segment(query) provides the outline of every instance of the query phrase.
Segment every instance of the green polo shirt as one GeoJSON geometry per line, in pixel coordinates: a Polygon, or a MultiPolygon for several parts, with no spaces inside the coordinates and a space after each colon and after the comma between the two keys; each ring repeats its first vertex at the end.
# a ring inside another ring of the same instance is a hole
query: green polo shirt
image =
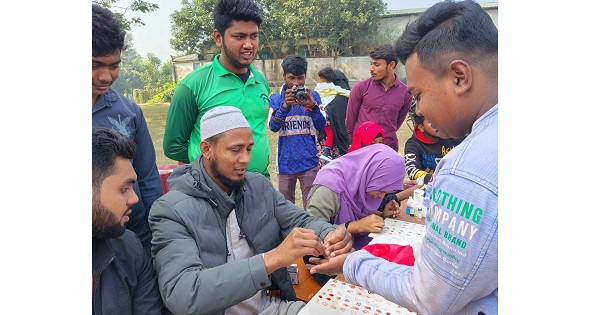
{"type": "Polygon", "coordinates": [[[269,178],[268,166],[270,153],[266,131],[266,126],[269,109],[269,87],[266,77],[251,65],[249,67],[251,74],[245,85],[239,77],[222,66],[218,61],[219,55],[216,55],[212,63],[198,68],[186,76],[176,87],[172,98],[167,116],[163,144],[164,154],[171,159],[187,163],[194,160],[201,151],[199,146],[200,142],[200,119],[209,110],[218,106],[233,106],[239,108],[248,121],[252,129],[254,144],[248,170],[261,173],[269,178]]]}

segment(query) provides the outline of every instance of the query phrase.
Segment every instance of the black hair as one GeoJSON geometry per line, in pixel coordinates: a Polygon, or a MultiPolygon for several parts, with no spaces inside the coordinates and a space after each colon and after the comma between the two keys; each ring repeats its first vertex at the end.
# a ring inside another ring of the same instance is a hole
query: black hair
{"type": "MultiPolygon", "coordinates": [[[[408,24],[402,34],[396,41],[394,45],[394,50],[404,65],[411,54],[416,53],[421,65],[440,75],[445,71],[447,59],[459,57],[467,62],[474,63],[491,58],[497,59],[498,49],[498,31],[488,13],[476,2],[469,0],[454,2],[446,0],[435,4],[418,16],[416,20],[408,24]]],[[[490,65],[488,70],[497,72],[497,64],[481,63],[490,65]]]]}
{"type": "Polygon", "coordinates": [[[301,75],[306,74],[308,65],[307,60],[303,57],[299,55],[289,55],[284,58],[281,64],[284,74],[289,73],[296,75],[301,75]]]}
{"type": "Polygon", "coordinates": [[[332,82],[334,77],[334,70],[330,67],[324,67],[318,72],[318,76],[322,78],[328,82],[332,82]]]}
{"type": "Polygon", "coordinates": [[[389,64],[393,61],[395,62],[395,67],[398,63],[398,58],[394,52],[392,46],[393,45],[387,44],[386,45],[382,45],[375,48],[369,53],[371,59],[384,59],[388,65],[389,64]]]}
{"type": "Polygon", "coordinates": [[[332,83],[345,89],[350,90],[349,80],[341,70],[336,69],[334,72],[332,83]]]}
{"type": "Polygon", "coordinates": [[[218,0],[214,8],[213,16],[214,26],[222,36],[224,36],[225,30],[231,26],[233,20],[240,21],[252,21],[256,23],[259,28],[262,22],[262,12],[254,1],[250,0],[218,0]]]}
{"type": "Polygon", "coordinates": [[[120,20],[109,10],[97,4],[93,3],[92,6],[92,56],[96,57],[108,55],[116,51],[122,51],[125,46],[125,31],[122,27],[120,20]]]}
{"type": "Polygon", "coordinates": [[[104,127],[92,127],[92,185],[95,191],[99,191],[102,183],[105,178],[113,174],[115,170],[115,163],[117,158],[133,159],[136,154],[136,145],[134,141],[127,137],[112,129],[104,127]]]}
{"type": "Polygon", "coordinates": [[[221,132],[205,139],[204,141],[206,141],[212,145],[212,146],[216,146],[218,141],[223,137],[224,137],[225,133],[226,132],[221,132]]]}

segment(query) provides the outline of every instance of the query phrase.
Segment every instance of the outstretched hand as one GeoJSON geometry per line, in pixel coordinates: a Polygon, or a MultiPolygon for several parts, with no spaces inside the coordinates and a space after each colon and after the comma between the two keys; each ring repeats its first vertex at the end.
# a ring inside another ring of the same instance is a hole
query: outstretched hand
{"type": "Polygon", "coordinates": [[[268,275],[279,268],[288,266],[296,262],[296,260],[305,255],[319,256],[324,254],[326,248],[314,230],[297,227],[295,227],[279,246],[265,253],[264,260],[268,275]]]}
{"type": "Polygon", "coordinates": [[[309,258],[309,263],[305,264],[307,269],[313,274],[317,273],[332,276],[344,273],[343,272],[343,265],[347,257],[351,253],[345,253],[334,257],[326,258],[313,257],[309,258]]]}

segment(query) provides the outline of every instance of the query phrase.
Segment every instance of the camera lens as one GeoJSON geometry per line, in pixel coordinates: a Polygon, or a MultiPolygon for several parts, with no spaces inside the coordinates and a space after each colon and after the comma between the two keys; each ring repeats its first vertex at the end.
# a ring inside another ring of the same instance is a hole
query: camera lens
{"type": "Polygon", "coordinates": [[[300,102],[303,102],[307,100],[308,99],[306,93],[307,92],[302,91],[298,91],[296,95],[296,99],[300,102]]]}
{"type": "Polygon", "coordinates": [[[300,87],[296,87],[293,91],[294,96],[295,95],[297,101],[299,102],[303,102],[307,100],[308,98],[308,96],[306,94],[306,88],[303,86],[298,86],[300,87]]]}

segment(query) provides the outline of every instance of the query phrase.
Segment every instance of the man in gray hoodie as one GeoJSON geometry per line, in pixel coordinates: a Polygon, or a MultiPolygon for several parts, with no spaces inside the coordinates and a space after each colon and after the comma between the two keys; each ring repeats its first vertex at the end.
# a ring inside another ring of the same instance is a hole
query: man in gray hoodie
{"type": "Polygon", "coordinates": [[[231,106],[219,106],[208,111],[201,119],[201,154],[191,163],[176,168],[168,180],[169,192],[158,199],[151,208],[149,222],[153,234],[152,252],[162,298],[169,310],[176,314],[295,314],[306,304],[297,300],[286,268],[305,255],[330,257],[351,251],[351,235],[342,227],[337,230],[334,226],[309,214],[285,199],[262,174],[246,171],[251,155],[253,140],[250,126],[239,109],[231,106]],[[267,295],[267,289],[280,289],[280,298],[267,295]]]}

